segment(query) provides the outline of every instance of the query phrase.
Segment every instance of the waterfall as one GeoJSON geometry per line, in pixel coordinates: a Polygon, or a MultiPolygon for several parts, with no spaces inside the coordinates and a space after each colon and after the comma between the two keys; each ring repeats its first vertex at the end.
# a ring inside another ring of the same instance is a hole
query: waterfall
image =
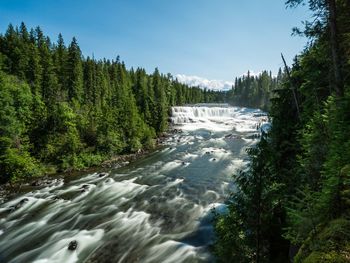
{"type": "Polygon", "coordinates": [[[266,113],[258,109],[236,107],[232,107],[227,105],[223,106],[214,104],[214,106],[209,104],[208,105],[202,104],[201,105],[187,106],[178,106],[172,107],[171,123],[176,126],[183,126],[180,128],[194,130],[204,128],[202,129],[226,130],[230,130],[234,129],[238,131],[256,131],[257,129],[256,121],[260,120],[261,124],[267,120],[266,113]]]}
{"type": "Polygon", "coordinates": [[[237,109],[232,107],[223,108],[221,107],[196,107],[198,106],[191,107],[187,106],[185,107],[172,107],[172,115],[171,119],[173,124],[189,123],[198,122],[202,122],[207,119],[220,118],[233,118],[237,113],[237,109]]]}

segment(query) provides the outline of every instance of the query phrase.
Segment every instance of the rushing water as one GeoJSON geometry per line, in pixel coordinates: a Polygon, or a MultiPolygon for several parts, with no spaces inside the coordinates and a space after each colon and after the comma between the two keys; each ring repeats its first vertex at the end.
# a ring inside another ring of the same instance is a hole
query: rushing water
{"type": "Polygon", "coordinates": [[[26,263],[31,262],[41,263],[52,262],[59,263],[82,262],[154,262],[158,263],[175,262],[211,262],[215,260],[208,249],[214,238],[211,222],[212,216],[211,211],[215,206],[219,212],[225,210],[223,203],[228,192],[233,186],[231,175],[238,169],[242,168],[246,161],[245,149],[256,142],[257,125],[266,119],[261,111],[244,108],[226,107],[173,107],[172,121],[176,132],[166,140],[164,148],[145,158],[118,169],[112,169],[106,176],[101,176],[97,173],[87,174],[69,182],[58,180],[44,188],[32,191],[0,205],[0,262],[26,263]],[[68,250],[68,244],[73,240],[77,241],[77,250],[68,250]]]}

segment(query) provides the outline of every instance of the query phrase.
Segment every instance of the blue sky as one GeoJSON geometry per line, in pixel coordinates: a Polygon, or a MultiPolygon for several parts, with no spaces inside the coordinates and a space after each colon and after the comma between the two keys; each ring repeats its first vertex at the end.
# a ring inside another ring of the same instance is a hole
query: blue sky
{"type": "Polygon", "coordinates": [[[23,20],[29,28],[38,25],[55,41],[58,33],[62,33],[67,44],[75,35],[85,56],[94,54],[95,58],[114,58],[119,54],[128,67],[142,66],[150,73],[157,67],[164,73],[169,72],[174,75],[181,74],[190,80],[194,76],[200,79],[232,81],[235,76],[239,76],[248,70],[256,72],[266,69],[275,72],[282,64],[279,53],[284,52],[289,64],[295,55],[303,49],[307,39],[291,36],[291,28],[301,25],[301,21],[310,18],[306,10],[302,8],[294,9],[285,9],[284,0],[94,0],[0,0],[0,31],[4,32],[10,22],[17,26],[23,20]]]}

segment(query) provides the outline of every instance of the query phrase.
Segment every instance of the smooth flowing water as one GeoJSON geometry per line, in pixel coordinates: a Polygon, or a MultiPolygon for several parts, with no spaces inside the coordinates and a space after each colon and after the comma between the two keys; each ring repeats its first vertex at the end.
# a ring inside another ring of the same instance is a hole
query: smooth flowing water
{"type": "Polygon", "coordinates": [[[84,175],[66,183],[59,179],[44,188],[32,191],[0,205],[0,262],[27,263],[31,262],[42,263],[50,262],[59,263],[84,262],[154,262],[158,263],[177,262],[210,262],[215,261],[209,249],[214,237],[212,222],[212,207],[222,212],[226,209],[223,203],[229,192],[234,186],[230,175],[245,166],[247,156],[245,149],[255,143],[260,123],[267,120],[262,111],[244,108],[199,106],[201,107],[173,107],[172,112],[172,121],[175,131],[165,142],[163,148],[147,157],[120,168],[113,169],[103,177],[98,173],[84,175]],[[68,250],[71,241],[77,241],[76,250],[68,250]]]}

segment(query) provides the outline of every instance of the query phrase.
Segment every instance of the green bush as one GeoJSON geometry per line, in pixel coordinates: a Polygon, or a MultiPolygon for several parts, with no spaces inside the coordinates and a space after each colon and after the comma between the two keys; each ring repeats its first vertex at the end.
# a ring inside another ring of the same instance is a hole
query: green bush
{"type": "Polygon", "coordinates": [[[5,155],[1,158],[1,162],[0,167],[3,179],[9,179],[13,182],[26,177],[37,176],[43,171],[36,160],[30,156],[28,152],[24,151],[23,152],[17,149],[7,149],[5,155]]]}
{"type": "Polygon", "coordinates": [[[350,221],[344,218],[340,218],[329,222],[325,227],[319,226],[315,235],[311,236],[304,242],[295,259],[296,263],[300,262],[306,263],[333,262],[338,263],[349,262],[350,258],[350,221]]]}

